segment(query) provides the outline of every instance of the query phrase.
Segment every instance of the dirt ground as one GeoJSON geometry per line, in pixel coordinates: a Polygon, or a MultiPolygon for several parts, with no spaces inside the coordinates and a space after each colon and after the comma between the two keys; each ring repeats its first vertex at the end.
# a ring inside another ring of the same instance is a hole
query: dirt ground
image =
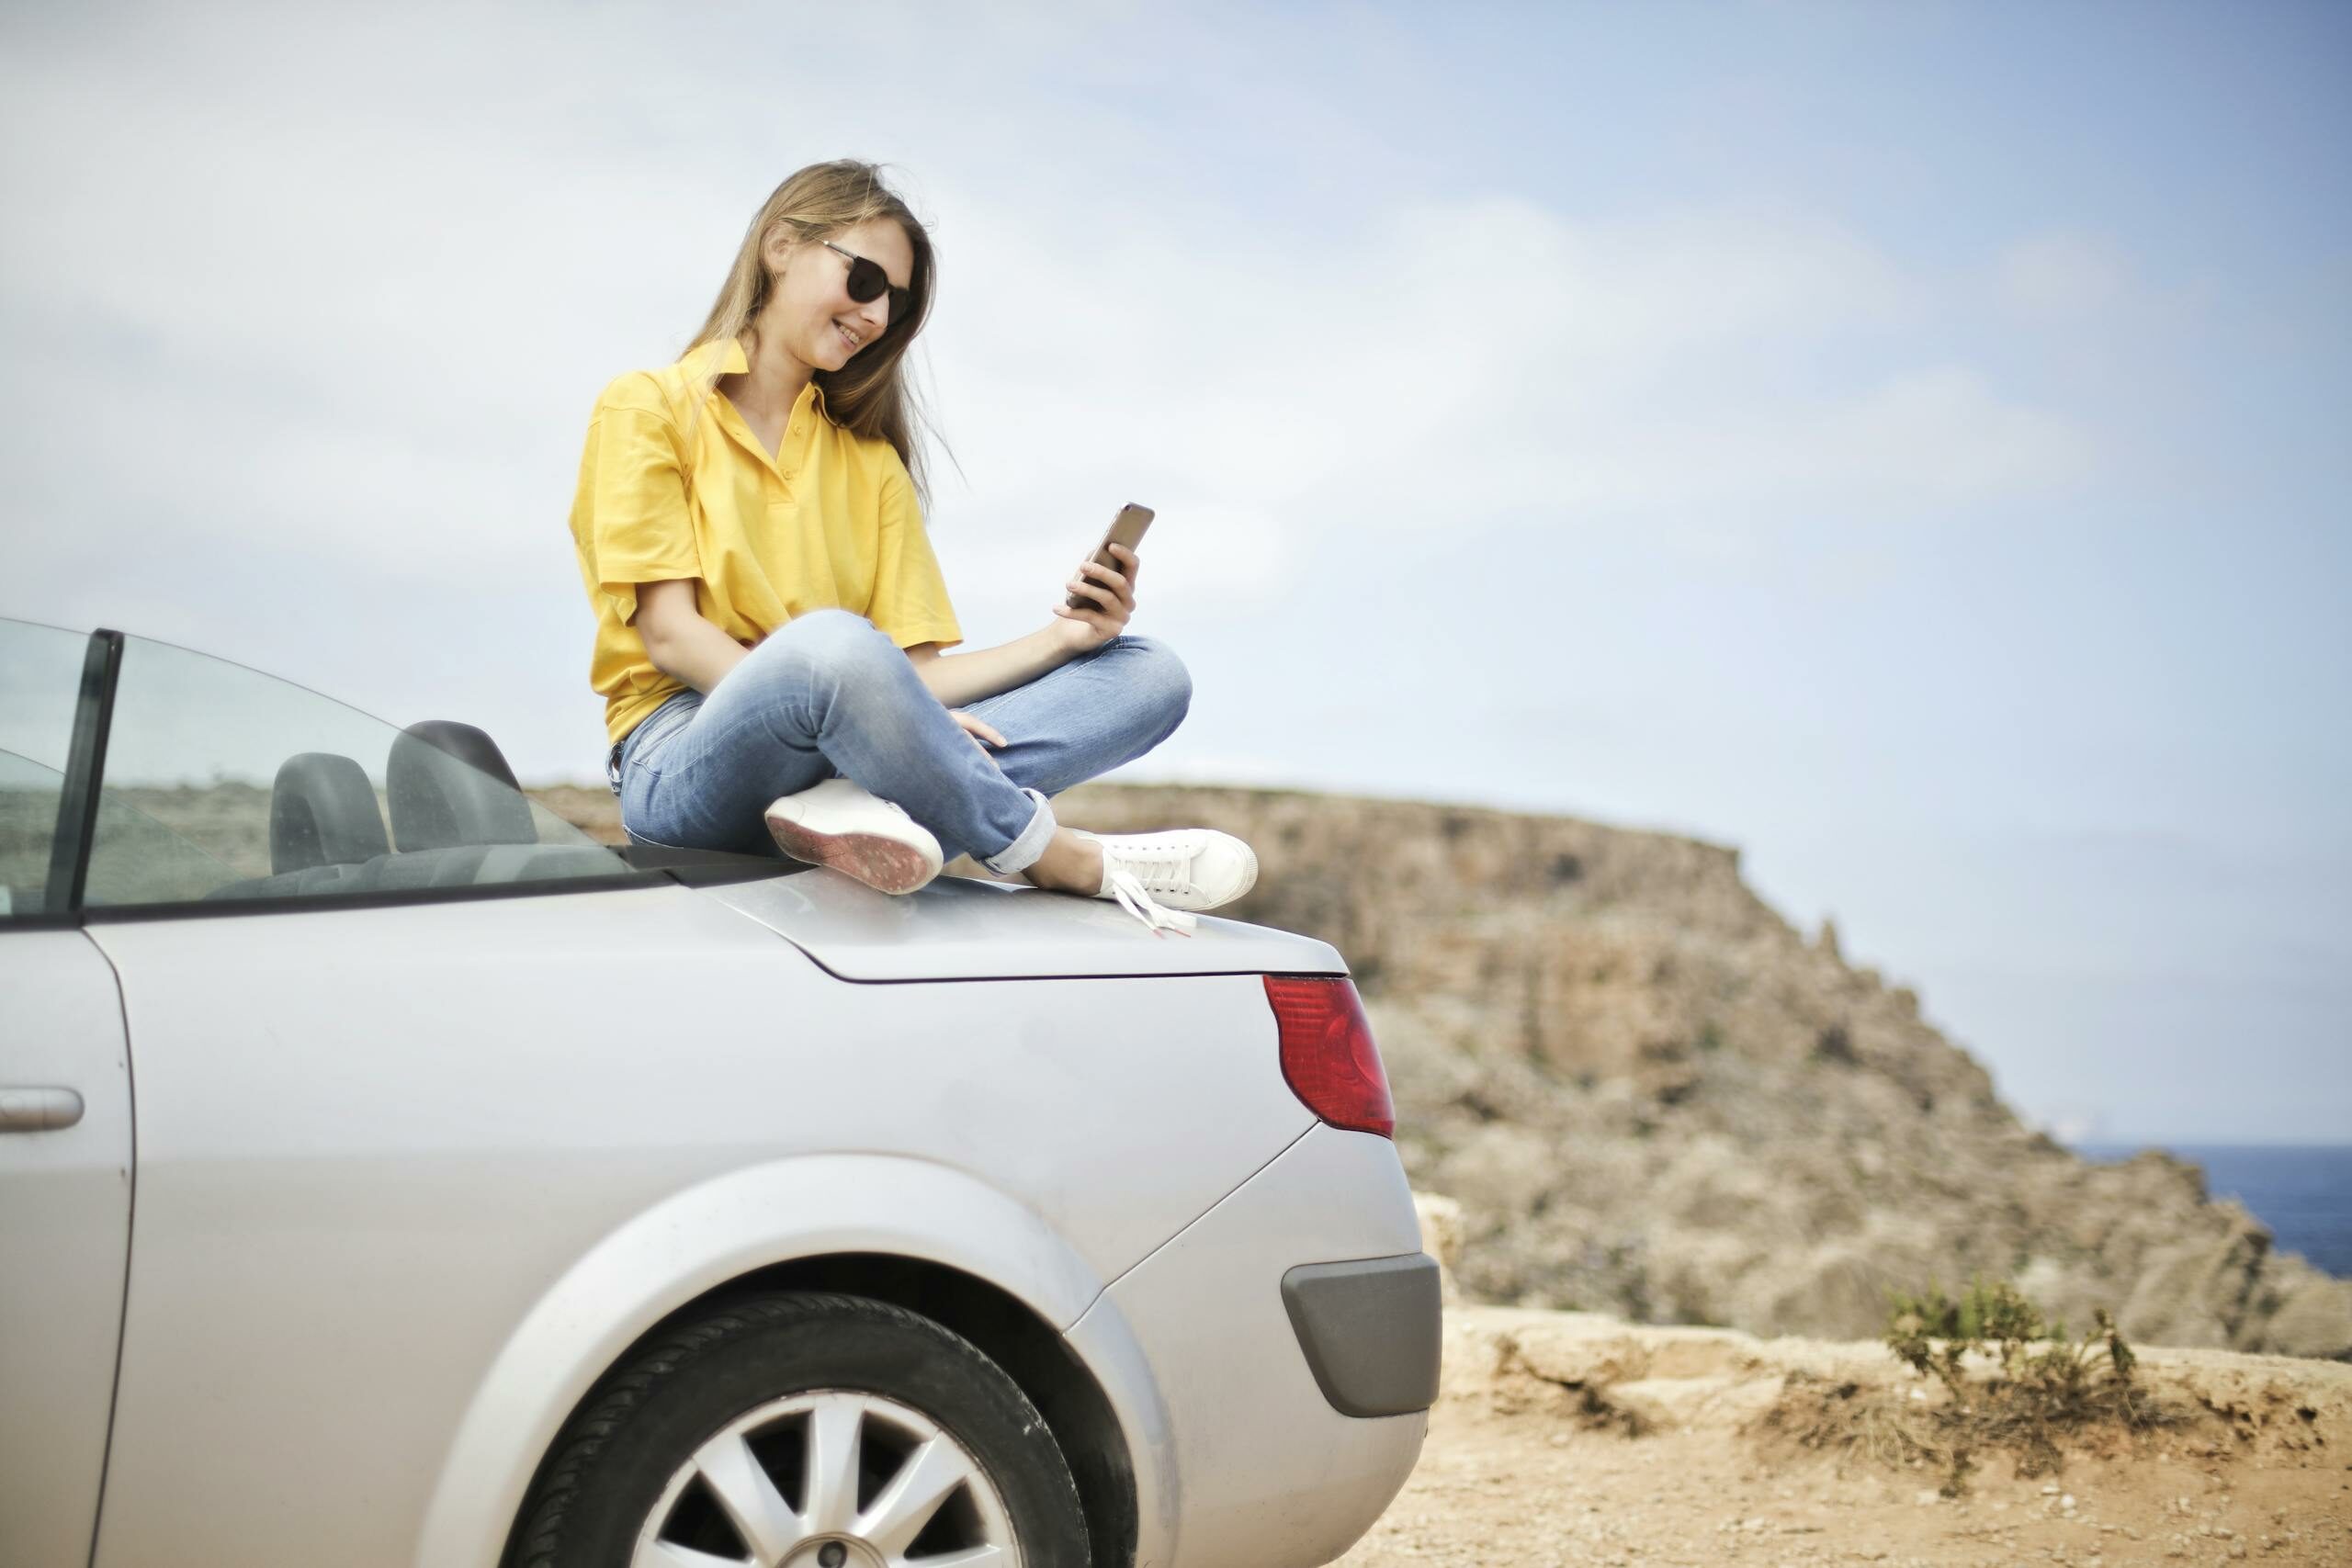
{"type": "Polygon", "coordinates": [[[2203,1351],[2146,1351],[2141,1377],[2179,1417],[2170,1429],[2135,1437],[2117,1433],[2072,1445],[2056,1474],[2019,1477],[2006,1459],[1984,1458],[1957,1499],[1942,1496],[1943,1472],[1894,1460],[1865,1418],[1840,1452],[1804,1445],[1796,1433],[1825,1402],[1904,1415],[1918,1381],[1879,1346],[1756,1339],[1725,1330],[1636,1327],[1595,1315],[1449,1305],[1444,1386],[1418,1471],[1374,1530],[1340,1562],[1348,1568],[1399,1568],[1406,1564],[2352,1564],[2352,1366],[2203,1351]]]}

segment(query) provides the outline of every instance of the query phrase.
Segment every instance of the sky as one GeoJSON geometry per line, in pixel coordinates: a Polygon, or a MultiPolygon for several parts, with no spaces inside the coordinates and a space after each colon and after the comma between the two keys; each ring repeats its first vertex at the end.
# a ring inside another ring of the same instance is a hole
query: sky
{"type": "Polygon", "coordinates": [[[0,16],[0,409],[9,470],[0,615],[144,633],[288,675],[394,721],[458,717],[487,728],[526,780],[597,775],[601,709],[584,677],[592,623],[565,526],[589,408],[613,375],[670,361],[701,321],[753,209],[791,169],[836,155],[880,160],[934,235],[941,286],[918,360],[942,438],[929,525],[974,647],[1033,630],[1120,502],[1157,507],[1134,628],[1174,643],[1196,677],[1187,726],[1128,777],[1295,785],[1569,814],[1738,845],[1750,884],[1807,932],[1833,917],[1848,956],[1906,985],[2036,1123],[2101,1140],[2339,1141],[2352,1126],[2352,7],[2333,4],[1633,4],[1516,6],[888,5],[8,7],[0,16]]]}

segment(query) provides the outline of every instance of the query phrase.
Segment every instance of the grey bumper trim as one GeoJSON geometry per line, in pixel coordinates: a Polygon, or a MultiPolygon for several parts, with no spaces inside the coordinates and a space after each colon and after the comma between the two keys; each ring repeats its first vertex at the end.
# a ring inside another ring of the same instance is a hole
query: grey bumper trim
{"type": "Polygon", "coordinates": [[[1438,1262],[1423,1253],[1397,1257],[1297,1266],[1285,1272],[1281,1286],[1284,1304],[1307,1364],[1327,1401],[1341,1414],[1360,1417],[1387,1416],[1425,1410],[1436,1401],[1441,1359],[1441,1290],[1438,1262]]]}

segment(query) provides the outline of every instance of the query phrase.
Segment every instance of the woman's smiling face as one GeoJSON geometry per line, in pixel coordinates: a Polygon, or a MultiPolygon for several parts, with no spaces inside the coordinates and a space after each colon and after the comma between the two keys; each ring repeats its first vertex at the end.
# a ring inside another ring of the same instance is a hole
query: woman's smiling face
{"type": "Polygon", "coordinates": [[[812,369],[839,370],[858,352],[881,336],[890,321],[889,290],[865,303],[852,299],[847,288],[850,262],[840,251],[872,261],[883,268],[892,290],[910,287],[914,251],[905,231],[897,221],[887,218],[869,220],[829,237],[839,252],[814,239],[794,247],[781,234],[770,242],[765,257],[779,275],[773,294],[757,324],[763,336],[775,334],[781,347],[812,369]]]}

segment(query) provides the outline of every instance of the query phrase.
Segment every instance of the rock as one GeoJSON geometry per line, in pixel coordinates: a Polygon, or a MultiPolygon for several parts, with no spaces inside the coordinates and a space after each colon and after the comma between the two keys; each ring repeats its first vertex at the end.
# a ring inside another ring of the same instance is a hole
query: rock
{"type": "Polygon", "coordinates": [[[1460,1204],[1446,1196],[1417,1191],[1412,1196],[1419,1231],[1422,1250],[1439,1262],[1442,1299],[1449,1304],[1460,1299],[1455,1275],[1463,1243],[1463,1217],[1460,1204]]]}
{"type": "Polygon", "coordinates": [[[1651,1377],[1615,1382],[1605,1391],[1608,1403],[1627,1415],[1638,1429],[1653,1434],[1709,1423],[1739,1424],[1760,1417],[1777,1403],[1781,1390],[1778,1382],[1729,1375],[1690,1377],[1651,1377]]]}
{"type": "Polygon", "coordinates": [[[1859,1322],[1875,1325],[1884,1322],[1890,1292],[1906,1286],[1907,1280],[1894,1277],[1867,1253],[1846,1246],[1832,1246],[1813,1251],[1793,1279],[1770,1301],[1763,1313],[1777,1331],[1828,1339],[1852,1337],[1849,1325],[1859,1322]]]}
{"type": "Polygon", "coordinates": [[[2189,1242],[2154,1253],[2117,1319],[2127,1337],[2168,1345],[2221,1348],[2238,1346],[2270,1241],[2269,1234],[2233,1204],[2222,1205],[2229,1227],[2220,1238],[2189,1242]]]}
{"type": "Polygon", "coordinates": [[[2330,1278],[2307,1268],[2290,1275],[2280,1304],[2265,1324],[2257,1348],[2275,1354],[2352,1360],[2352,1281],[2330,1278]]]}

